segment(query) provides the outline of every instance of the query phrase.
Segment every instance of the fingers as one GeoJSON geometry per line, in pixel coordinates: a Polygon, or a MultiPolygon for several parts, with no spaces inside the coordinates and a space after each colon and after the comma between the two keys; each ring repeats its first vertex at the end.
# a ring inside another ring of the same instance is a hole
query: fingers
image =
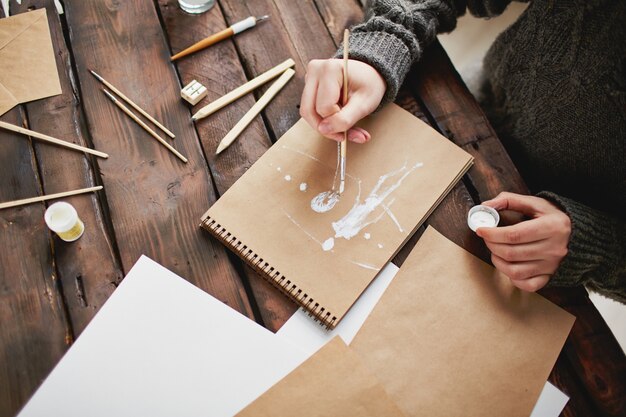
{"type": "Polygon", "coordinates": [[[549,263],[541,261],[519,262],[509,262],[492,253],[492,262],[497,269],[511,279],[511,282],[517,287],[523,290],[532,292],[536,291],[546,285],[551,275],[556,271],[549,263]]]}
{"type": "Polygon", "coordinates": [[[551,206],[545,199],[537,197],[506,192],[502,192],[498,196],[491,200],[481,203],[497,210],[513,210],[525,214],[529,216],[533,216],[538,213],[542,213],[551,206]]]}
{"type": "Polygon", "coordinates": [[[510,244],[519,244],[535,242],[546,239],[552,235],[553,229],[550,222],[544,221],[544,218],[530,220],[521,222],[511,226],[488,228],[484,227],[478,228],[476,234],[488,242],[510,244]]]}
{"type": "Polygon", "coordinates": [[[363,106],[356,93],[354,96],[350,97],[345,106],[338,112],[322,120],[318,126],[318,130],[325,135],[342,132],[349,129],[360,120],[369,114],[371,110],[363,106]]]}
{"type": "Polygon", "coordinates": [[[548,240],[543,240],[541,241],[524,244],[514,245],[484,241],[491,252],[491,253],[508,262],[535,261],[543,259],[546,254],[548,240]]]}
{"type": "Polygon", "coordinates": [[[358,127],[354,127],[348,131],[348,140],[349,140],[356,143],[363,143],[368,142],[371,138],[371,136],[369,132],[362,128],[358,127]]]}
{"type": "Polygon", "coordinates": [[[312,128],[317,129],[321,119],[315,110],[315,98],[317,94],[318,82],[314,77],[308,77],[302,94],[300,106],[300,114],[312,128]]]}
{"type": "Polygon", "coordinates": [[[328,117],[340,111],[339,101],[343,83],[343,79],[338,71],[328,73],[328,76],[324,76],[319,79],[315,107],[316,113],[323,119],[328,117]]]}
{"type": "MultiPolygon", "coordinates": [[[[348,140],[357,143],[363,143],[368,142],[371,138],[371,134],[364,129],[356,126],[348,130],[348,140]]],[[[339,133],[332,133],[326,136],[331,139],[339,142],[344,140],[344,136],[343,132],[339,133]]]]}

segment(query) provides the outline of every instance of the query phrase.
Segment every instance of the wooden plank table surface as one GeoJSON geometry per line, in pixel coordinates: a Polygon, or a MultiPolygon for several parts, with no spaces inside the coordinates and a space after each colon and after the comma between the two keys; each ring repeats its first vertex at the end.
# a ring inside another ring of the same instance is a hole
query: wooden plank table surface
{"type": "MultiPolygon", "coordinates": [[[[67,198],[76,208],[87,227],[83,238],[68,245],[46,229],[42,216],[48,204],[40,203],[0,211],[0,395],[0,417],[15,415],[97,312],[141,254],[145,254],[247,316],[275,332],[297,308],[198,226],[200,217],[299,117],[298,107],[308,60],[332,56],[339,43],[343,29],[363,19],[362,5],[355,0],[338,1],[328,0],[221,0],[210,12],[195,17],[179,10],[176,0],[140,1],[92,0],[64,0],[65,14],[58,16],[52,0],[24,0],[21,5],[11,0],[11,15],[46,7],[63,94],[18,106],[0,117],[5,121],[109,153],[107,161],[23,138],[6,130],[0,132],[0,202],[103,184],[104,191],[67,198]],[[195,78],[209,89],[207,103],[290,57],[296,61],[296,75],[232,146],[217,158],[214,153],[218,142],[268,87],[244,97],[195,125],[191,121],[192,108],[180,99],[180,89],[195,78]],[[164,149],[107,99],[89,69],[95,70],[176,133],[172,145],[190,160],[186,165],[164,149]],[[268,22],[172,64],[169,55],[246,17],[270,14],[268,22]]],[[[475,157],[475,165],[427,220],[447,237],[487,261],[490,257],[482,241],[465,226],[468,208],[505,190],[523,193],[528,191],[474,98],[470,95],[439,44],[429,47],[421,63],[412,70],[396,102],[431,125],[475,157]]],[[[583,288],[542,290],[542,294],[578,318],[549,379],[571,397],[563,416],[626,416],[626,357],[583,288]]],[[[423,231],[422,227],[393,260],[400,265],[423,231]]]]}

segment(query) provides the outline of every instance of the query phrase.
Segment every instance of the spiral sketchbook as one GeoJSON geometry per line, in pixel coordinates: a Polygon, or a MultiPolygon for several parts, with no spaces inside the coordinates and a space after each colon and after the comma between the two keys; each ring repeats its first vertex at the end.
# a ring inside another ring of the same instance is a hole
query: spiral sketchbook
{"type": "Polygon", "coordinates": [[[410,237],[472,164],[472,157],[419,119],[394,104],[390,104],[358,124],[371,133],[372,140],[365,144],[348,143],[345,191],[339,196],[332,191],[337,188],[337,143],[322,137],[302,119],[287,132],[203,215],[201,225],[250,265],[265,279],[272,283],[328,328],[334,328],[376,275],[410,237]]]}

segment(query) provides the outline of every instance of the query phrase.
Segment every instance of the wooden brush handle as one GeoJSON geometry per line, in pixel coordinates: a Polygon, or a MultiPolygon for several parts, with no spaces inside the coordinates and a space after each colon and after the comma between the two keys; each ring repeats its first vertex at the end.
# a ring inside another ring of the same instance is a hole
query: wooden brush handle
{"type": "Polygon", "coordinates": [[[234,35],[234,30],[230,27],[221,31],[202,40],[180,52],[171,57],[171,61],[173,61],[198,51],[221,41],[225,39],[234,35]]]}

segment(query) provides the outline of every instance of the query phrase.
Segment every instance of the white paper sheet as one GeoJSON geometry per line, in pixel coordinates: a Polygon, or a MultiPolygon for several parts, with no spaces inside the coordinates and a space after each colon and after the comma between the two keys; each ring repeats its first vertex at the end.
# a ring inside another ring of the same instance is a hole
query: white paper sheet
{"type": "MultiPolygon", "coordinates": [[[[310,354],[316,351],[337,334],[349,345],[397,273],[399,268],[392,263],[388,263],[353,306],[333,331],[328,331],[313,321],[303,309],[299,309],[278,331],[277,335],[285,338],[310,354]]],[[[566,395],[548,381],[544,387],[530,417],[558,417],[569,399],[566,395]]]]}
{"type": "Polygon", "coordinates": [[[567,403],[569,399],[569,397],[548,381],[543,389],[539,398],[532,412],[530,417],[552,417],[559,416],[567,403]]]}
{"type": "Polygon", "coordinates": [[[143,255],[113,294],[20,413],[19,417],[36,416],[232,416],[252,401],[306,359],[308,355],[284,339],[272,333],[143,255]]]}

